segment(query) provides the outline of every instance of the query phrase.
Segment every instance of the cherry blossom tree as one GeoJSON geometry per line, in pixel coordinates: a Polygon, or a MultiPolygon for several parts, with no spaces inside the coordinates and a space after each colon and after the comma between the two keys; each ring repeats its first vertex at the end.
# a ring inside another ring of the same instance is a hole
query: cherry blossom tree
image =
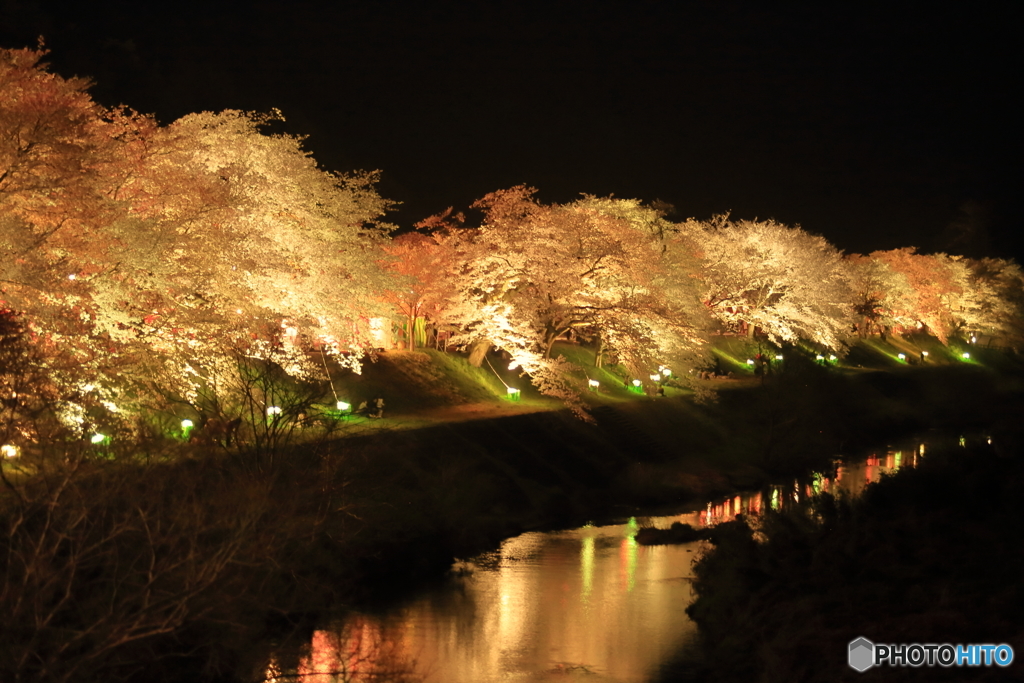
{"type": "MultiPolygon", "coordinates": [[[[296,136],[264,134],[263,126],[278,115],[256,115],[233,111],[190,115],[166,127],[124,108],[104,109],[89,99],[86,81],[62,78],[46,71],[40,50],[6,50],[0,52],[0,297],[3,308],[23,317],[36,344],[75,359],[84,379],[67,382],[109,385],[139,377],[125,368],[162,358],[180,374],[204,375],[198,365],[228,350],[233,353],[262,334],[262,355],[284,328],[302,329],[334,341],[356,368],[366,329],[358,323],[385,308],[374,293],[391,281],[379,264],[388,225],[378,221],[390,204],[374,191],[375,173],[332,174],[319,168],[296,136]]],[[[286,368],[299,373],[311,369],[296,352],[286,368]]],[[[128,401],[127,389],[117,400],[128,401]]]]}
{"type": "Polygon", "coordinates": [[[841,253],[821,237],[772,221],[730,221],[727,216],[720,216],[707,223],[689,224],[704,260],[699,276],[704,285],[703,302],[725,325],[744,327],[750,335],[758,327],[775,342],[793,342],[799,339],[807,339],[832,349],[839,349],[852,326],[853,295],[844,272],[841,253]]]}
{"type": "Polygon", "coordinates": [[[461,260],[458,250],[461,241],[446,231],[436,230],[430,233],[407,233],[396,237],[384,245],[383,250],[389,257],[383,265],[398,276],[392,288],[384,291],[385,300],[394,304],[405,318],[406,340],[407,348],[411,350],[426,344],[426,322],[436,325],[442,320],[446,306],[455,295],[452,272],[461,260]]]}
{"type": "MultiPolygon", "coordinates": [[[[510,354],[514,365],[522,368],[544,392],[563,397],[573,394],[566,381],[568,367],[551,353],[554,341],[565,332],[598,339],[635,374],[645,376],[660,363],[672,362],[696,351],[701,345],[702,316],[695,296],[689,309],[666,297],[660,263],[665,252],[664,235],[671,226],[656,212],[635,201],[587,197],[566,205],[543,205],[535,199],[534,189],[521,186],[487,195],[473,206],[486,212],[481,228],[463,231],[465,261],[458,278],[459,293],[446,315],[464,331],[458,339],[484,349],[492,344],[510,354]]],[[[483,361],[480,354],[470,360],[483,361]]]]}

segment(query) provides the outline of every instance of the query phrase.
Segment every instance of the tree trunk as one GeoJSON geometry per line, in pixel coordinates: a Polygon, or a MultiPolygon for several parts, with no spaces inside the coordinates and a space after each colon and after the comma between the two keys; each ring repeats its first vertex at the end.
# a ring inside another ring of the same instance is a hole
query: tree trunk
{"type": "Polygon", "coordinates": [[[488,340],[479,340],[472,344],[469,355],[469,361],[473,367],[481,367],[487,354],[491,348],[491,342],[488,340]]]}
{"type": "Polygon", "coordinates": [[[545,349],[544,358],[550,358],[554,343],[560,334],[566,330],[562,329],[561,330],[549,325],[545,332],[545,349]]]}
{"type": "Polygon", "coordinates": [[[604,347],[603,338],[599,336],[598,339],[598,345],[595,354],[595,367],[599,368],[603,366],[603,361],[604,347]]]}

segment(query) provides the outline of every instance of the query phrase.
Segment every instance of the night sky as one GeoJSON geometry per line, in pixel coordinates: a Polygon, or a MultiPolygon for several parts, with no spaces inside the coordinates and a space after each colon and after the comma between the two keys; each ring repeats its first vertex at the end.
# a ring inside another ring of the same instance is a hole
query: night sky
{"type": "Polygon", "coordinates": [[[544,201],[568,201],[582,193],[663,200],[677,207],[676,218],[703,218],[730,210],[738,218],[773,218],[824,235],[843,250],[857,252],[908,246],[973,255],[1023,256],[1022,225],[1019,42],[1023,23],[1015,3],[922,5],[915,11],[895,2],[880,10],[857,3],[819,3],[817,9],[788,10],[736,2],[385,2],[381,1],[206,3],[0,1],[0,47],[33,46],[42,33],[56,73],[92,77],[94,98],[107,105],[123,103],[167,123],[189,112],[227,108],[285,112],[284,131],[309,135],[307,146],[326,169],[382,169],[381,194],[404,204],[390,219],[403,227],[449,206],[463,207],[490,191],[522,183],[537,186],[544,201]]]}

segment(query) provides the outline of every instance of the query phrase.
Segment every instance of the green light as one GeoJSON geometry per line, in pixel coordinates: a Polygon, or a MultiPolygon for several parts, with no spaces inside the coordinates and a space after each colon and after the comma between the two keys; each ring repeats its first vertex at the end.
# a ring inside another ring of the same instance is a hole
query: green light
{"type": "Polygon", "coordinates": [[[968,360],[970,359],[970,354],[971,353],[965,352],[963,353],[962,354],[962,358],[968,360]]]}
{"type": "Polygon", "coordinates": [[[194,427],[193,421],[189,419],[184,419],[180,422],[182,430],[188,430],[194,427]]]}
{"type": "Polygon", "coordinates": [[[91,437],[90,441],[94,444],[98,444],[102,443],[106,440],[106,436],[100,433],[96,433],[91,437]]]}
{"type": "Polygon", "coordinates": [[[907,358],[907,354],[903,353],[899,353],[895,356],[901,360],[906,360],[907,358]]]}
{"type": "Polygon", "coordinates": [[[829,360],[833,362],[837,361],[837,356],[833,355],[829,355],[829,360]]]}
{"type": "Polygon", "coordinates": [[[633,379],[631,384],[635,387],[640,387],[642,384],[641,380],[637,379],[633,379]]]}
{"type": "Polygon", "coordinates": [[[747,359],[746,364],[752,366],[754,365],[754,360],[752,359],[747,359]]]}
{"type": "Polygon", "coordinates": [[[336,405],[337,409],[341,411],[347,411],[351,409],[351,405],[349,403],[342,401],[338,401],[336,405]]]}
{"type": "Polygon", "coordinates": [[[816,356],[816,360],[821,361],[825,360],[824,359],[824,356],[820,354],[817,354],[816,356]]]}
{"type": "Polygon", "coordinates": [[[521,397],[520,389],[512,387],[507,387],[507,398],[512,401],[519,401],[521,397]]]}

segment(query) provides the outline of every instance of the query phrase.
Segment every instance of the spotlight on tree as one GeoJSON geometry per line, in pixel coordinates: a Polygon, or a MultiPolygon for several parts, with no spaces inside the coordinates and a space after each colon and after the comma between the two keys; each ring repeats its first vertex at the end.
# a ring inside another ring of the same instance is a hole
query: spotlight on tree
{"type": "Polygon", "coordinates": [[[631,384],[635,387],[640,387],[642,384],[641,380],[637,379],[633,379],[631,384]]]}
{"type": "Polygon", "coordinates": [[[101,444],[105,442],[107,438],[106,435],[99,433],[94,433],[90,439],[91,443],[96,444],[101,444]]]}
{"type": "Polygon", "coordinates": [[[745,363],[749,366],[754,366],[755,362],[753,359],[747,359],[745,363]]]}
{"type": "Polygon", "coordinates": [[[961,355],[962,358],[966,360],[969,360],[970,358],[971,357],[969,352],[963,352],[961,355]]]}
{"type": "Polygon", "coordinates": [[[343,401],[337,401],[336,406],[337,410],[345,412],[349,411],[351,408],[351,404],[343,401]]]}
{"type": "Polygon", "coordinates": [[[19,451],[18,447],[12,444],[5,444],[0,447],[0,454],[5,458],[13,458],[19,456],[19,451]]]}
{"type": "Polygon", "coordinates": [[[591,379],[587,381],[591,391],[597,391],[601,383],[597,380],[591,379]]]}
{"type": "Polygon", "coordinates": [[[907,357],[906,354],[902,353],[900,353],[899,352],[898,357],[901,361],[905,361],[907,357]]]}
{"type": "Polygon", "coordinates": [[[512,401],[520,401],[521,395],[520,389],[513,387],[507,387],[507,398],[512,401]]]}

